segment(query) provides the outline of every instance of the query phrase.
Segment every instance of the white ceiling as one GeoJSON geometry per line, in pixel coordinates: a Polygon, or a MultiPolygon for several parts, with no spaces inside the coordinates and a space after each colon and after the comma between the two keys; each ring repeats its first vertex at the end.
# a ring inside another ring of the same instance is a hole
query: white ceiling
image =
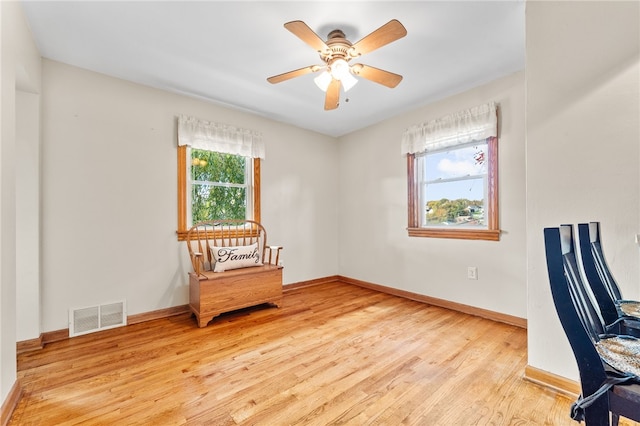
{"type": "Polygon", "coordinates": [[[164,1],[76,1],[66,2],[25,0],[23,8],[37,44],[43,57],[172,92],[188,95],[335,137],[343,135],[399,114],[523,69],[525,60],[525,0],[497,1],[381,1],[323,2],[223,1],[172,2],[164,1]],[[398,19],[407,29],[407,36],[362,57],[358,62],[403,75],[402,81],[394,90],[363,79],[346,95],[342,93],[339,109],[324,111],[324,94],[315,85],[311,74],[273,85],[266,81],[267,77],[322,62],[315,51],[283,27],[284,22],[301,19],[324,40],[332,29],[342,29],[350,41],[354,43],[392,19],[398,19]]]}

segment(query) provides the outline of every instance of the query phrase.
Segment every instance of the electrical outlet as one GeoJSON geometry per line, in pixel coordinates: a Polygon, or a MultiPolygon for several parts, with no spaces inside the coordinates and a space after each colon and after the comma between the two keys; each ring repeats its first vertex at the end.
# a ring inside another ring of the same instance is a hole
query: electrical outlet
{"type": "Polygon", "coordinates": [[[477,280],[478,278],[478,272],[477,267],[468,267],[467,273],[468,279],[473,280],[477,280]]]}

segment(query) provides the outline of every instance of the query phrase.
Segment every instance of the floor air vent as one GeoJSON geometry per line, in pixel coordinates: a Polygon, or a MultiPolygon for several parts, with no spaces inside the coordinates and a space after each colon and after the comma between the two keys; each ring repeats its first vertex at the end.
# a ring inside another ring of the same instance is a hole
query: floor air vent
{"type": "Polygon", "coordinates": [[[83,308],[69,310],[69,336],[71,337],[94,332],[126,325],[126,305],[125,301],[118,302],[83,308]]]}

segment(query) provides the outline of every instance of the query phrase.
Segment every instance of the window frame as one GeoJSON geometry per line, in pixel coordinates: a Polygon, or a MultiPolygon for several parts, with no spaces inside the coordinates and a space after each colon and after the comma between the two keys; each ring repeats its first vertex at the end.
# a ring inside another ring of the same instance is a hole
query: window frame
{"type": "Polygon", "coordinates": [[[446,228],[420,227],[420,214],[418,178],[417,173],[418,169],[416,155],[412,153],[407,154],[408,207],[408,237],[424,237],[478,240],[499,241],[501,232],[499,228],[498,179],[498,137],[490,137],[486,139],[488,150],[487,191],[487,204],[488,208],[487,219],[487,229],[465,228],[446,228]]]}
{"type": "MultiPolygon", "coordinates": [[[[177,235],[179,241],[184,241],[189,230],[188,228],[189,196],[190,192],[188,175],[190,162],[188,157],[189,147],[185,145],[178,146],[178,165],[177,169],[178,197],[178,224],[177,235]]],[[[260,213],[261,209],[260,202],[260,158],[252,158],[252,191],[252,207],[253,207],[251,220],[260,222],[260,213]]]]}

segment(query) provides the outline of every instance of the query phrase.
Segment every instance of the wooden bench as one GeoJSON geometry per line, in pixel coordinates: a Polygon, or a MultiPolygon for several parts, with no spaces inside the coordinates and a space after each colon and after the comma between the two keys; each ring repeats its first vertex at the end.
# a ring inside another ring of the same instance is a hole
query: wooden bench
{"type": "Polygon", "coordinates": [[[198,223],[189,230],[186,240],[193,269],[189,274],[189,307],[196,317],[199,327],[205,327],[212,318],[226,312],[270,302],[278,307],[282,299],[282,268],[279,264],[280,246],[268,246],[266,230],[260,223],[250,220],[218,220],[198,223]],[[258,260],[259,266],[248,266],[216,272],[216,269],[224,269],[230,264],[254,264],[258,254],[261,256],[258,260]]]}

